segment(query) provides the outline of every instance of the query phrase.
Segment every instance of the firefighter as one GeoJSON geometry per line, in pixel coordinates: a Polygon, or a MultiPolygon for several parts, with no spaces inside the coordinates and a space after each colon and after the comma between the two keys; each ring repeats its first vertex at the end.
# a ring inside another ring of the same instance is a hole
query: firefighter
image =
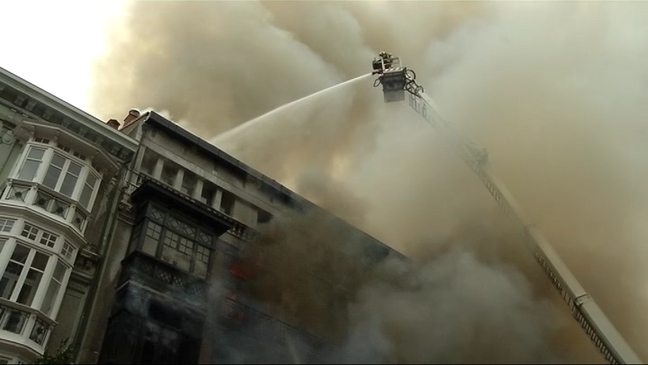
{"type": "Polygon", "coordinates": [[[392,56],[391,54],[384,51],[383,51],[378,55],[383,59],[383,63],[386,70],[387,69],[391,68],[392,64],[392,56]]]}

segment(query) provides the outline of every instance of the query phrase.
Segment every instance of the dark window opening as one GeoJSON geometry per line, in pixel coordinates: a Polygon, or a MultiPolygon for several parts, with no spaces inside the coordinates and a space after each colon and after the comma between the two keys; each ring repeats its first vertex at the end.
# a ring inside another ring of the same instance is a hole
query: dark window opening
{"type": "Polygon", "coordinates": [[[157,154],[156,154],[149,149],[146,149],[141,163],[140,170],[141,172],[149,175],[153,175],[153,172],[158,158],[157,154]]]}
{"type": "Polygon", "coordinates": [[[163,167],[161,176],[161,180],[165,183],[171,186],[174,186],[175,180],[177,175],[179,171],[179,167],[177,165],[170,161],[166,160],[163,167]]]}
{"type": "Polygon", "coordinates": [[[235,195],[229,192],[225,191],[223,191],[221,203],[221,211],[226,214],[231,215],[232,213],[233,208],[235,200],[235,195]]]}
{"type": "Polygon", "coordinates": [[[201,201],[206,204],[211,206],[213,202],[214,197],[216,194],[216,188],[213,184],[206,182],[205,182],[203,186],[203,189],[201,195],[201,201]]]}
{"type": "Polygon", "coordinates": [[[182,323],[182,315],[171,309],[166,307],[162,304],[153,302],[149,306],[149,314],[150,318],[154,320],[165,324],[174,327],[180,327],[182,323]]]}
{"type": "Polygon", "coordinates": [[[181,191],[185,194],[192,196],[197,183],[197,178],[195,174],[191,172],[185,170],[181,186],[181,191]]]}
{"type": "Polygon", "coordinates": [[[270,213],[263,210],[258,210],[257,223],[258,224],[262,224],[267,223],[271,220],[272,216],[270,213]]]}

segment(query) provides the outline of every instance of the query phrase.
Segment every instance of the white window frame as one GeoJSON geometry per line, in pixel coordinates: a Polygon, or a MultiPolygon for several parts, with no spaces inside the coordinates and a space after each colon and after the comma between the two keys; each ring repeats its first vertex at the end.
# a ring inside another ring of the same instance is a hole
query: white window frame
{"type": "Polygon", "coordinates": [[[17,224],[17,218],[5,217],[0,216],[0,222],[3,224],[0,224],[0,234],[4,233],[5,234],[11,234],[16,228],[17,224]],[[8,225],[7,222],[12,222],[9,230],[5,230],[8,225]]]}
{"type": "Polygon", "coordinates": [[[98,192],[102,179],[101,175],[93,170],[95,169],[86,168],[86,173],[84,174],[83,183],[79,190],[79,195],[76,200],[81,207],[85,209],[89,212],[92,212],[98,192]],[[88,201],[88,206],[86,207],[82,204],[80,200],[83,193],[83,190],[87,184],[88,185],[87,181],[89,176],[93,176],[96,180],[94,185],[92,188],[92,192],[88,201]]]}
{"type": "Polygon", "coordinates": [[[59,155],[65,159],[61,172],[57,179],[57,182],[54,188],[46,187],[74,201],[82,210],[86,216],[90,213],[94,207],[98,193],[103,177],[93,166],[92,160],[88,158],[82,159],[72,154],[77,151],[71,150],[68,151],[58,147],[53,146],[51,142],[47,144],[32,139],[25,147],[10,176],[15,179],[20,180],[18,177],[32,149],[43,149],[44,153],[35,175],[31,181],[44,186],[43,182],[55,154],[59,155]],[[70,197],[60,192],[61,187],[72,162],[80,165],[81,169],[73,190],[70,197]],[[79,201],[84,188],[90,175],[96,178],[96,182],[92,188],[92,193],[87,207],[82,205],[79,201]]]}
{"type": "MultiPolygon", "coordinates": [[[[73,266],[74,259],[80,250],[75,246],[62,235],[57,232],[47,230],[32,222],[21,219],[2,217],[4,219],[15,220],[13,231],[12,235],[3,236],[2,238],[6,240],[0,252],[0,279],[4,276],[6,268],[15,249],[18,244],[27,248],[30,250],[20,275],[16,282],[9,299],[4,299],[17,303],[17,300],[37,251],[48,256],[48,261],[31,303],[31,308],[37,309],[42,311],[43,302],[54,273],[58,261],[65,268],[60,288],[54,300],[51,314],[48,317],[55,320],[61,305],[73,266]],[[57,242],[53,248],[39,243],[43,235],[43,231],[58,236],[57,242]],[[26,224],[38,229],[37,237],[33,240],[28,240],[21,234],[26,224]],[[61,253],[66,241],[72,249],[71,259],[61,253]],[[20,231],[15,227],[20,226],[20,231]],[[11,255],[6,253],[11,252],[11,255]]],[[[26,331],[22,336],[30,336],[26,331]]]]}
{"type": "Polygon", "coordinates": [[[48,152],[49,148],[38,144],[33,145],[31,144],[26,145],[22,154],[18,162],[15,166],[11,174],[13,178],[23,181],[38,181],[40,172],[43,167],[49,164],[48,157],[48,152]],[[42,156],[38,167],[34,176],[31,180],[22,180],[19,176],[23,168],[29,157],[29,153],[34,149],[43,150],[43,156],[42,156]]]}
{"type": "Polygon", "coordinates": [[[67,260],[68,263],[73,264],[75,260],[77,251],[78,251],[76,247],[67,240],[64,240],[60,250],[60,252],[62,259],[67,260]]]}
{"type": "Polygon", "coordinates": [[[38,183],[43,183],[49,169],[54,156],[59,155],[64,161],[56,183],[53,187],[45,186],[63,195],[76,201],[80,194],[79,190],[82,181],[85,182],[83,177],[87,176],[87,165],[80,161],[76,161],[73,157],[66,154],[60,151],[53,151],[53,152],[45,170],[42,178],[38,183]],[[61,190],[64,181],[69,171],[70,167],[73,163],[81,167],[79,173],[76,177],[76,181],[70,195],[64,194],[61,190]]]}
{"type": "Polygon", "coordinates": [[[37,225],[28,221],[24,221],[19,232],[18,231],[17,236],[22,240],[30,242],[40,247],[48,247],[46,248],[53,251],[57,250],[62,237],[59,233],[52,232],[37,225]],[[33,239],[22,235],[27,225],[36,229],[37,231],[36,237],[33,239]],[[41,240],[46,233],[57,237],[52,246],[42,243],[41,240]]]}
{"type": "Polygon", "coordinates": [[[33,245],[15,238],[10,238],[5,244],[6,251],[3,249],[4,252],[11,252],[11,255],[6,255],[2,257],[0,266],[2,269],[0,272],[0,279],[4,277],[6,269],[17,246],[20,245],[29,249],[29,253],[25,261],[22,265],[22,270],[8,299],[7,300],[16,303],[26,279],[28,273],[31,268],[36,251],[48,256],[48,261],[43,272],[42,276],[31,303],[29,307],[36,309],[40,307],[47,285],[44,284],[49,282],[53,272],[53,267],[55,264],[53,258],[58,258],[50,252],[38,249],[33,245]]]}
{"type": "MultiPolygon", "coordinates": [[[[48,315],[43,312],[48,317],[55,320],[57,318],[59,310],[63,300],[72,270],[72,266],[63,259],[59,258],[57,255],[53,255],[48,263],[46,274],[48,275],[43,277],[43,279],[47,279],[47,285],[43,285],[42,292],[38,292],[39,298],[36,309],[37,308],[42,311],[42,308],[46,293],[52,280],[59,281],[54,278],[54,272],[59,261],[65,270],[56,296],[53,300],[53,305],[51,313],[48,315]]],[[[36,304],[36,296],[34,302],[36,304]]],[[[41,289],[39,285],[39,290],[41,289]]]]}

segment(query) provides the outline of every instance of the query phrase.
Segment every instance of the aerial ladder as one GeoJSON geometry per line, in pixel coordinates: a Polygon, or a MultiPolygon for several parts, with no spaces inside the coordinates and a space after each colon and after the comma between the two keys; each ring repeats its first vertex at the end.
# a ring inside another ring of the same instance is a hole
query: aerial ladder
{"type": "Polygon", "coordinates": [[[592,298],[585,290],[541,233],[525,218],[522,211],[508,190],[489,168],[487,151],[466,140],[453,128],[452,124],[441,116],[432,100],[425,93],[423,87],[417,84],[415,72],[401,65],[400,59],[386,52],[382,52],[372,61],[373,75],[379,75],[374,83],[374,87],[382,86],[385,102],[405,101],[405,92],[409,93],[409,105],[431,125],[442,138],[463,160],[481,180],[504,213],[515,224],[517,236],[524,242],[570,309],[573,316],[578,322],[608,363],[615,364],[638,364],[643,363],[630,347],[592,298]]]}

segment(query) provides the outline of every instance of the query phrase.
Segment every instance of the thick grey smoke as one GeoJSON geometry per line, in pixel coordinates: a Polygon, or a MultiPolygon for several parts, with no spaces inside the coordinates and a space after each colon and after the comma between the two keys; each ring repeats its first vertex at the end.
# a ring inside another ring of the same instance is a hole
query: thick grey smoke
{"type": "Polygon", "coordinates": [[[345,362],[364,363],[536,363],[561,362],[557,352],[547,341],[548,335],[561,326],[551,320],[555,316],[549,303],[534,298],[528,281],[515,271],[500,267],[494,268],[480,262],[471,254],[457,250],[453,250],[429,264],[416,276],[417,290],[401,290],[385,285],[368,286],[361,293],[359,303],[352,308],[351,313],[357,324],[353,328],[350,338],[341,354],[345,362]]]}
{"type": "MultiPolygon", "coordinates": [[[[643,183],[647,175],[645,127],[648,42],[648,4],[624,2],[515,3],[418,2],[135,2],[113,38],[111,53],[98,65],[93,111],[105,118],[123,114],[131,107],[165,109],[175,119],[207,139],[292,100],[367,72],[372,55],[382,48],[402,57],[406,65],[415,69],[427,91],[466,134],[489,149],[491,163],[535,223],[551,241],[582,283],[643,358],[648,358],[642,339],[648,334],[644,259],[648,195],[643,183]]],[[[534,263],[518,248],[484,188],[406,104],[382,104],[380,92],[364,82],[268,119],[267,124],[218,143],[221,147],[423,263],[461,244],[488,262],[513,262],[534,283],[534,296],[549,290],[534,263]],[[331,202],[355,200],[364,203],[340,205],[331,202]]],[[[580,361],[592,354],[571,322],[563,323],[557,342],[572,343],[578,354],[564,355],[580,361]]],[[[493,276],[465,273],[458,277],[473,278],[484,287],[501,287],[493,276]]],[[[545,314],[539,313],[525,323],[543,333],[545,314]]],[[[516,302],[509,299],[491,308],[494,320],[516,302]]],[[[500,334],[506,322],[472,321],[500,334]]],[[[530,359],[503,352],[498,362],[530,359]]],[[[480,307],[465,301],[460,307],[470,313],[479,313],[480,307]]],[[[413,334],[426,330],[400,316],[413,334]]],[[[423,354],[429,358],[453,361],[452,354],[423,354]]],[[[530,357],[543,341],[540,337],[526,348],[530,357]]],[[[387,318],[389,304],[375,310],[387,318]]],[[[463,255],[447,256],[460,263],[463,255]]],[[[528,298],[521,289],[516,298],[528,298]]],[[[401,300],[405,308],[414,301],[401,300]]]]}

